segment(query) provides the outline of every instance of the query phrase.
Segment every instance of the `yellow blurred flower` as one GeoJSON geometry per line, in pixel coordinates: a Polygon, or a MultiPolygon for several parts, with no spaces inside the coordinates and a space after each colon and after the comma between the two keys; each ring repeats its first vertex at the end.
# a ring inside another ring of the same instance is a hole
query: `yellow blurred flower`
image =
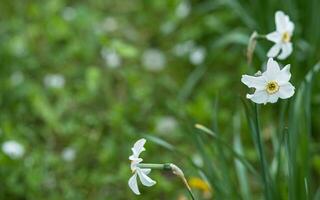
{"type": "Polygon", "coordinates": [[[197,189],[203,192],[203,196],[206,198],[210,198],[212,195],[212,191],[209,185],[208,184],[208,183],[201,179],[197,177],[193,177],[188,180],[190,181],[188,181],[191,188],[197,189]]]}
{"type": "Polygon", "coordinates": [[[178,200],[188,200],[188,199],[184,194],[180,194],[177,199],[178,200]]]}

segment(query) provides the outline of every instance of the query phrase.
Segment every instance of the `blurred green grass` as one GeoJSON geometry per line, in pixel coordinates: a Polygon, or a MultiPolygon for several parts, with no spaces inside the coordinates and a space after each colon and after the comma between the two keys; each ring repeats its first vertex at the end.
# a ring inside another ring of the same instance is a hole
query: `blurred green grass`
{"type": "MultiPolygon", "coordinates": [[[[255,29],[260,33],[267,33],[274,29],[274,12],[278,9],[285,10],[296,24],[294,39],[296,44],[293,55],[284,63],[291,63],[294,83],[300,83],[306,74],[319,58],[319,18],[316,11],[320,3],[315,0],[305,2],[301,0],[261,1],[228,0],[224,1],[181,1],[177,0],[137,1],[124,0],[120,1],[101,0],[83,1],[50,0],[46,1],[15,1],[2,0],[0,4],[0,109],[1,143],[13,138],[25,146],[25,154],[22,159],[13,160],[3,153],[0,154],[0,199],[137,199],[128,188],[127,183],[130,173],[128,158],[131,146],[136,139],[146,135],[155,136],[166,140],[188,156],[183,157],[151,142],[147,143],[146,160],[155,161],[174,162],[183,167],[188,176],[198,176],[197,170],[187,161],[199,158],[198,148],[194,143],[194,137],[188,137],[194,133],[193,125],[197,122],[216,129],[213,121],[218,121],[220,137],[227,141],[232,141],[234,136],[233,122],[235,113],[243,118],[240,97],[246,93],[240,82],[241,74],[260,69],[265,53],[271,45],[266,42],[259,42],[253,64],[254,69],[247,69],[245,57],[245,50],[250,35],[255,29]],[[62,155],[67,147],[75,150],[75,158],[68,161],[62,155]],[[206,50],[196,55],[195,50],[201,48],[206,50]],[[219,101],[218,109],[214,103],[218,97],[219,101]]],[[[320,101],[319,80],[315,81],[311,99],[312,121],[311,133],[312,167],[313,180],[317,186],[320,171],[318,142],[320,101]]],[[[176,199],[185,192],[177,180],[169,175],[156,172],[152,174],[158,183],[155,187],[143,189],[143,199],[176,199]]],[[[248,159],[256,165],[257,160],[245,120],[240,120],[243,151],[248,159]]],[[[262,118],[267,121],[265,133],[274,128],[281,105],[267,105],[262,118]]],[[[235,170],[226,163],[222,164],[226,171],[233,171],[229,184],[227,177],[220,187],[231,184],[236,191],[235,170]]],[[[252,197],[259,196],[260,190],[253,178],[249,180],[253,186],[252,197]]],[[[265,134],[266,141],[270,142],[270,136],[265,134]]],[[[220,162],[217,157],[212,159],[216,163],[220,162]]]]}

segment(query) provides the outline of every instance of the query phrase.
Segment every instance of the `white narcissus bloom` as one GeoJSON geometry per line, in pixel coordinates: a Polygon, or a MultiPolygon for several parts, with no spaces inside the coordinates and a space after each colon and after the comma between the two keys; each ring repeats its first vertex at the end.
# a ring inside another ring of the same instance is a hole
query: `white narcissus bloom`
{"type": "Polygon", "coordinates": [[[278,101],[278,98],[285,99],[290,98],[294,93],[295,88],[289,81],[291,77],[290,69],[290,65],[286,65],[283,69],[280,69],[278,63],[271,58],[268,59],[266,71],[259,76],[255,76],[243,75],[241,81],[246,85],[251,88],[255,88],[254,94],[247,94],[247,98],[258,104],[274,103],[278,101]]]}
{"type": "Polygon", "coordinates": [[[151,169],[145,168],[140,168],[139,169],[138,164],[142,162],[144,160],[141,158],[139,158],[140,153],[144,151],[145,151],[144,145],[146,141],[144,138],[142,138],[135,143],[132,149],[133,154],[129,157],[129,160],[131,160],[131,169],[133,173],[133,176],[129,179],[128,184],[131,189],[135,194],[140,195],[139,188],[138,190],[137,175],[143,185],[149,187],[150,187],[157,183],[149,177],[147,176],[151,171],[151,169]]]}
{"type": "Polygon", "coordinates": [[[294,26],[293,21],[292,23],[287,15],[286,15],[281,11],[277,11],[275,14],[276,31],[267,34],[266,38],[271,41],[275,43],[273,47],[268,51],[267,56],[270,57],[276,57],[276,55],[278,59],[284,59],[288,57],[292,52],[293,49],[291,41],[292,33],[293,35],[294,26]],[[281,54],[280,52],[281,49],[281,54]]]}

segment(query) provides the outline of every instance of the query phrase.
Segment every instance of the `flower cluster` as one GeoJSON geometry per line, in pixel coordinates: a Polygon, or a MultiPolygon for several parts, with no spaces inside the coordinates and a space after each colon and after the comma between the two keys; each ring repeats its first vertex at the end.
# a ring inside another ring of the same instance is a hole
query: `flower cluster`
{"type": "MultiPolygon", "coordinates": [[[[265,38],[275,43],[273,47],[268,51],[267,55],[269,58],[266,65],[266,69],[263,73],[259,71],[255,76],[246,75],[242,75],[241,82],[250,88],[254,88],[256,90],[251,94],[247,94],[247,98],[257,104],[276,103],[280,97],[280,99],[287,99],[293,96],[296,88],[289,82],[291,77],[290,68],[290,64],[283,67],[280,67],[279,63],[273,59],[276,57],[281,60],[287,58],[292,52],[292,46],[291,39],[294,28],[294,24],[290,20],[288,16],[281,11],[277,11],[275,15],[276,31],[267,34],[264,38],[265,38]]],[[[193,197],[190,187],[183,174],[182,170],[173,164],[146,164],[140,163],[144,160],[138,156],[145,150],[144,145],[147,141],[144,139],[139,139],[134,145],[132,149],[132,155],[128,158],[131,162],[132,177],[129,179],[128,184],[131,189],[135,194],[139,195],[140,193],[138,186],[137,177],[138,177],[143,185],[149,187],[150,187],[157,183],[148,176],[152,169],[168,169],[183,180],[192,197],[193,197]]],[[[159,52],[154,51],[150,51],[144,57],[154,57],[150,63],[146,61],[144,62],[146,66],[153,65],[155,60],[162,60],[159,52]]],[[[194,54],[194,64],[200,64],[204,58],[204,50],[199,51],[194,54]]],[[[195,186],[207,191],[209,191],[209,187],[203,182],[197,179],[190,183],[195,186]]],[[[257,35],[255,31],[251,39],[253,41],[257,35]]],[[[253,48],[248,48],[251,52],[255,49],[253,48]]],[[[208,133],[214,135],[213,131],[208,133]]],[[[159,62],[162,66],[163,62],[159,62]]],[[[160,65],[155,68],[160,68],[160,65]]]]}
{"type": "Polygon", "coordinates": [[[247,98],[258,104],[275,103],[280,99],[286,99],[292,97],[294,93],[295,88],[289,81],[291,77],[290,69],[290,65],[287,65],[281,69],[279,65],[273,58],[276,57],[281,60],[287,58],[292,52],[292,46],[291,39],[293,32],[294,28],[294,24],[290,20],[288,16],[281,11],[277,11],[275,14],[276,31],[270,33],[266,35],[267,39],[275,43],[268,52],[267,55],[269,58],[268,63],[267,61],[266,71],[262,73],[257,73],[257,76],[242,75],[241,82],[248,86],[250,88],[254,88],[255,92],[252,94],[247,94],[247,98]]]}

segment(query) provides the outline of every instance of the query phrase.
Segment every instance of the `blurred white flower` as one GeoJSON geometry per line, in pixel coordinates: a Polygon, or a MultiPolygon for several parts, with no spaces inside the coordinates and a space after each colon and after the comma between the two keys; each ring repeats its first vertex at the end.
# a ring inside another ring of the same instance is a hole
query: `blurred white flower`
{"type": "Polygon", "coordinates": [[[120,66],[121,64],[121,59],[117,52],[115,50],[111,50],[107,48],[102,48],[101,53],[102,58],[104,59],[107,66],[107,67],[112,68],[116,68],[120,66]]]}
{"type": "Polygon", "coordinates": [[[62,16],[64,20],[69,21],[73,21],[71,20],[75,19],[76,15],[76,12],[74,8],[70,7],[66,7],[66,9],[65,7],[62,13],[62,16]]]}
{"type": "Polygon", "coordinates": [[[204,60],[206,55],[206,51],[205,48],[199,47],[196,48],[191,51],[189,58],[191,63],[195,65],[197,65],[202,64],[204,60]]]}
{"type": "Polygon", "coordinates": [[[21,158],[24,154],[25,151],[23,146],[19,143],[15,141],[11,140],[7,141],[2,144],[2,151],[8,156],[13,159],[17,159],[21,158]]]}
{"type": "Polygon", "coordinates": [[[17,71],[13,73],[10,78],[12,85],[16,85],[14,86],[21,84],[24,80],[24,76],[22,72],[18,71],[17,71]]]}
{"type": "Polygon", "coordinates": [[[172,33],[175,29],[176,27],[176,23],[173,21],[167,21],[163,23],[160,28],[161,32],[167,35],[168,34],[172,33]]]}
{"type": "Polygon", "coordinates": [[[76,152],[74,148],[69,147],[65,148],[62,152],[62,156],[63,160],[67,161],[69,162],[74,160],[76,156],[76,152]]]}
{"type": "Polygon", "coordinates": [[[44,77],[44,85],[49,88],[60,88],[64,87],[65,81],[64,76],[60,74],[49,74],[44,77]]]}
{"type": "Polygon", "coordinates": [[[113,17],[109,17],[105,18],[102,25],[103,31],[108,32],[112,32],[116,30],[117,30],[118,26],[118,24],[117,20],[113,17]]]}
{"type": "Polygon", "coordinates": [[[156,49],[148,49],[143,53],[142,58],[142,63],[145,68],[151,71],[158,71],[162,70],[165,66],[166,62],[166,58],[165,56],[160,50],[156,49]]]}
{"type": "Polygon", "coordinates": [[[191,10],[191,6],[189,2],[190,1],[183,0],[185,1],[181,1],[177,7],[176,10],[176,16],[180,18],[184,18],[188,16],[189,15],[191,10]]]}
{"type": "Polygon", "coordinates": [[[283,69],[280,69],[279,64],[270,57],[267,63],[267,68],[265,72],[263,72],[261,76],[255,76],[243,75],[241,81],[246,85],[251,88],[255,88],[254,94],[247,94],[247,98],[258,104],[274,103],[278,101],[278,98],[285,99],[290,98],[294,93],[295,88],[289,81],[291,77],[290,69],[290,65],[286,65],[283,69]]]}
{"type": "Polygon", "coordinates": [[[26,42],[27,40],[25,35],[21,35],[23,36],[16,36],[11,38],[13,39],[9,40],[9,46],[11,51],[15,56],[20,57],[26,55],[28,49],[27,46],[26,42]]]}
{"type": "Polygon", "coordinates": [[[156,130],[157,132],[162,134],[166,134],[170,133],[175,130],[177,126],[177,122],[175,118],[170,116],[164,116],[166,117],[161,117],[161,118],[157,120],[156,125],[156,130]]]}
{"type": "Polygon", "coordinates": [[[149,177],[147,176],[151,171],[151,169],[145,168],[138,168],[140,167],[136,166],[144,160],[141,158],[139,158],[140,153],[144,151],[145,151],[144,145],[146,141],[144,138],[142,138],[135,143],[132,149],[131,149],[133,153],[129,158],[130,161],[131,159],[131,167],[130,165],[133,175],[130,179],[129,178],[128,184],[131,189],[135,194],[140,195],[140,194],[137,181],[137,175],[143,185],[149,187],[150,187],[157,183],[149,177]]]}
{"type": "Polygon", "coordinates": [[[275,43],[275,45],[268,51],[267,56],[270,57],[276,57],[276,55],[278,59],[284,59],[288,57],[292,52],[293,48],[292,46],[291,39],[294,29],[294,24],[290,20],[288,16],[286,15],[281,11],[277,11],[275,14],[276,31],[270,33],[266,36],[268,40],[269,40],[275,43]],[[281,49],[281,54],[280,52],[281,49]]]}
{"type": "Polygon", "coordinates": [[[191,53],[192,49],[194,49],[195,45],[194,41],[190,40],[183,42],[178,44],[174,46],[173,51],[174,54],[178,56],[183,56],[187,54],[191,53]]]}
{"type": "Polygon", "coordinates": [[[199,167],[202,167],[203,165],[203,161],[202,157],[198,154],[194,154],[192,157],[192,159],[193,163],[199,167]]]}

